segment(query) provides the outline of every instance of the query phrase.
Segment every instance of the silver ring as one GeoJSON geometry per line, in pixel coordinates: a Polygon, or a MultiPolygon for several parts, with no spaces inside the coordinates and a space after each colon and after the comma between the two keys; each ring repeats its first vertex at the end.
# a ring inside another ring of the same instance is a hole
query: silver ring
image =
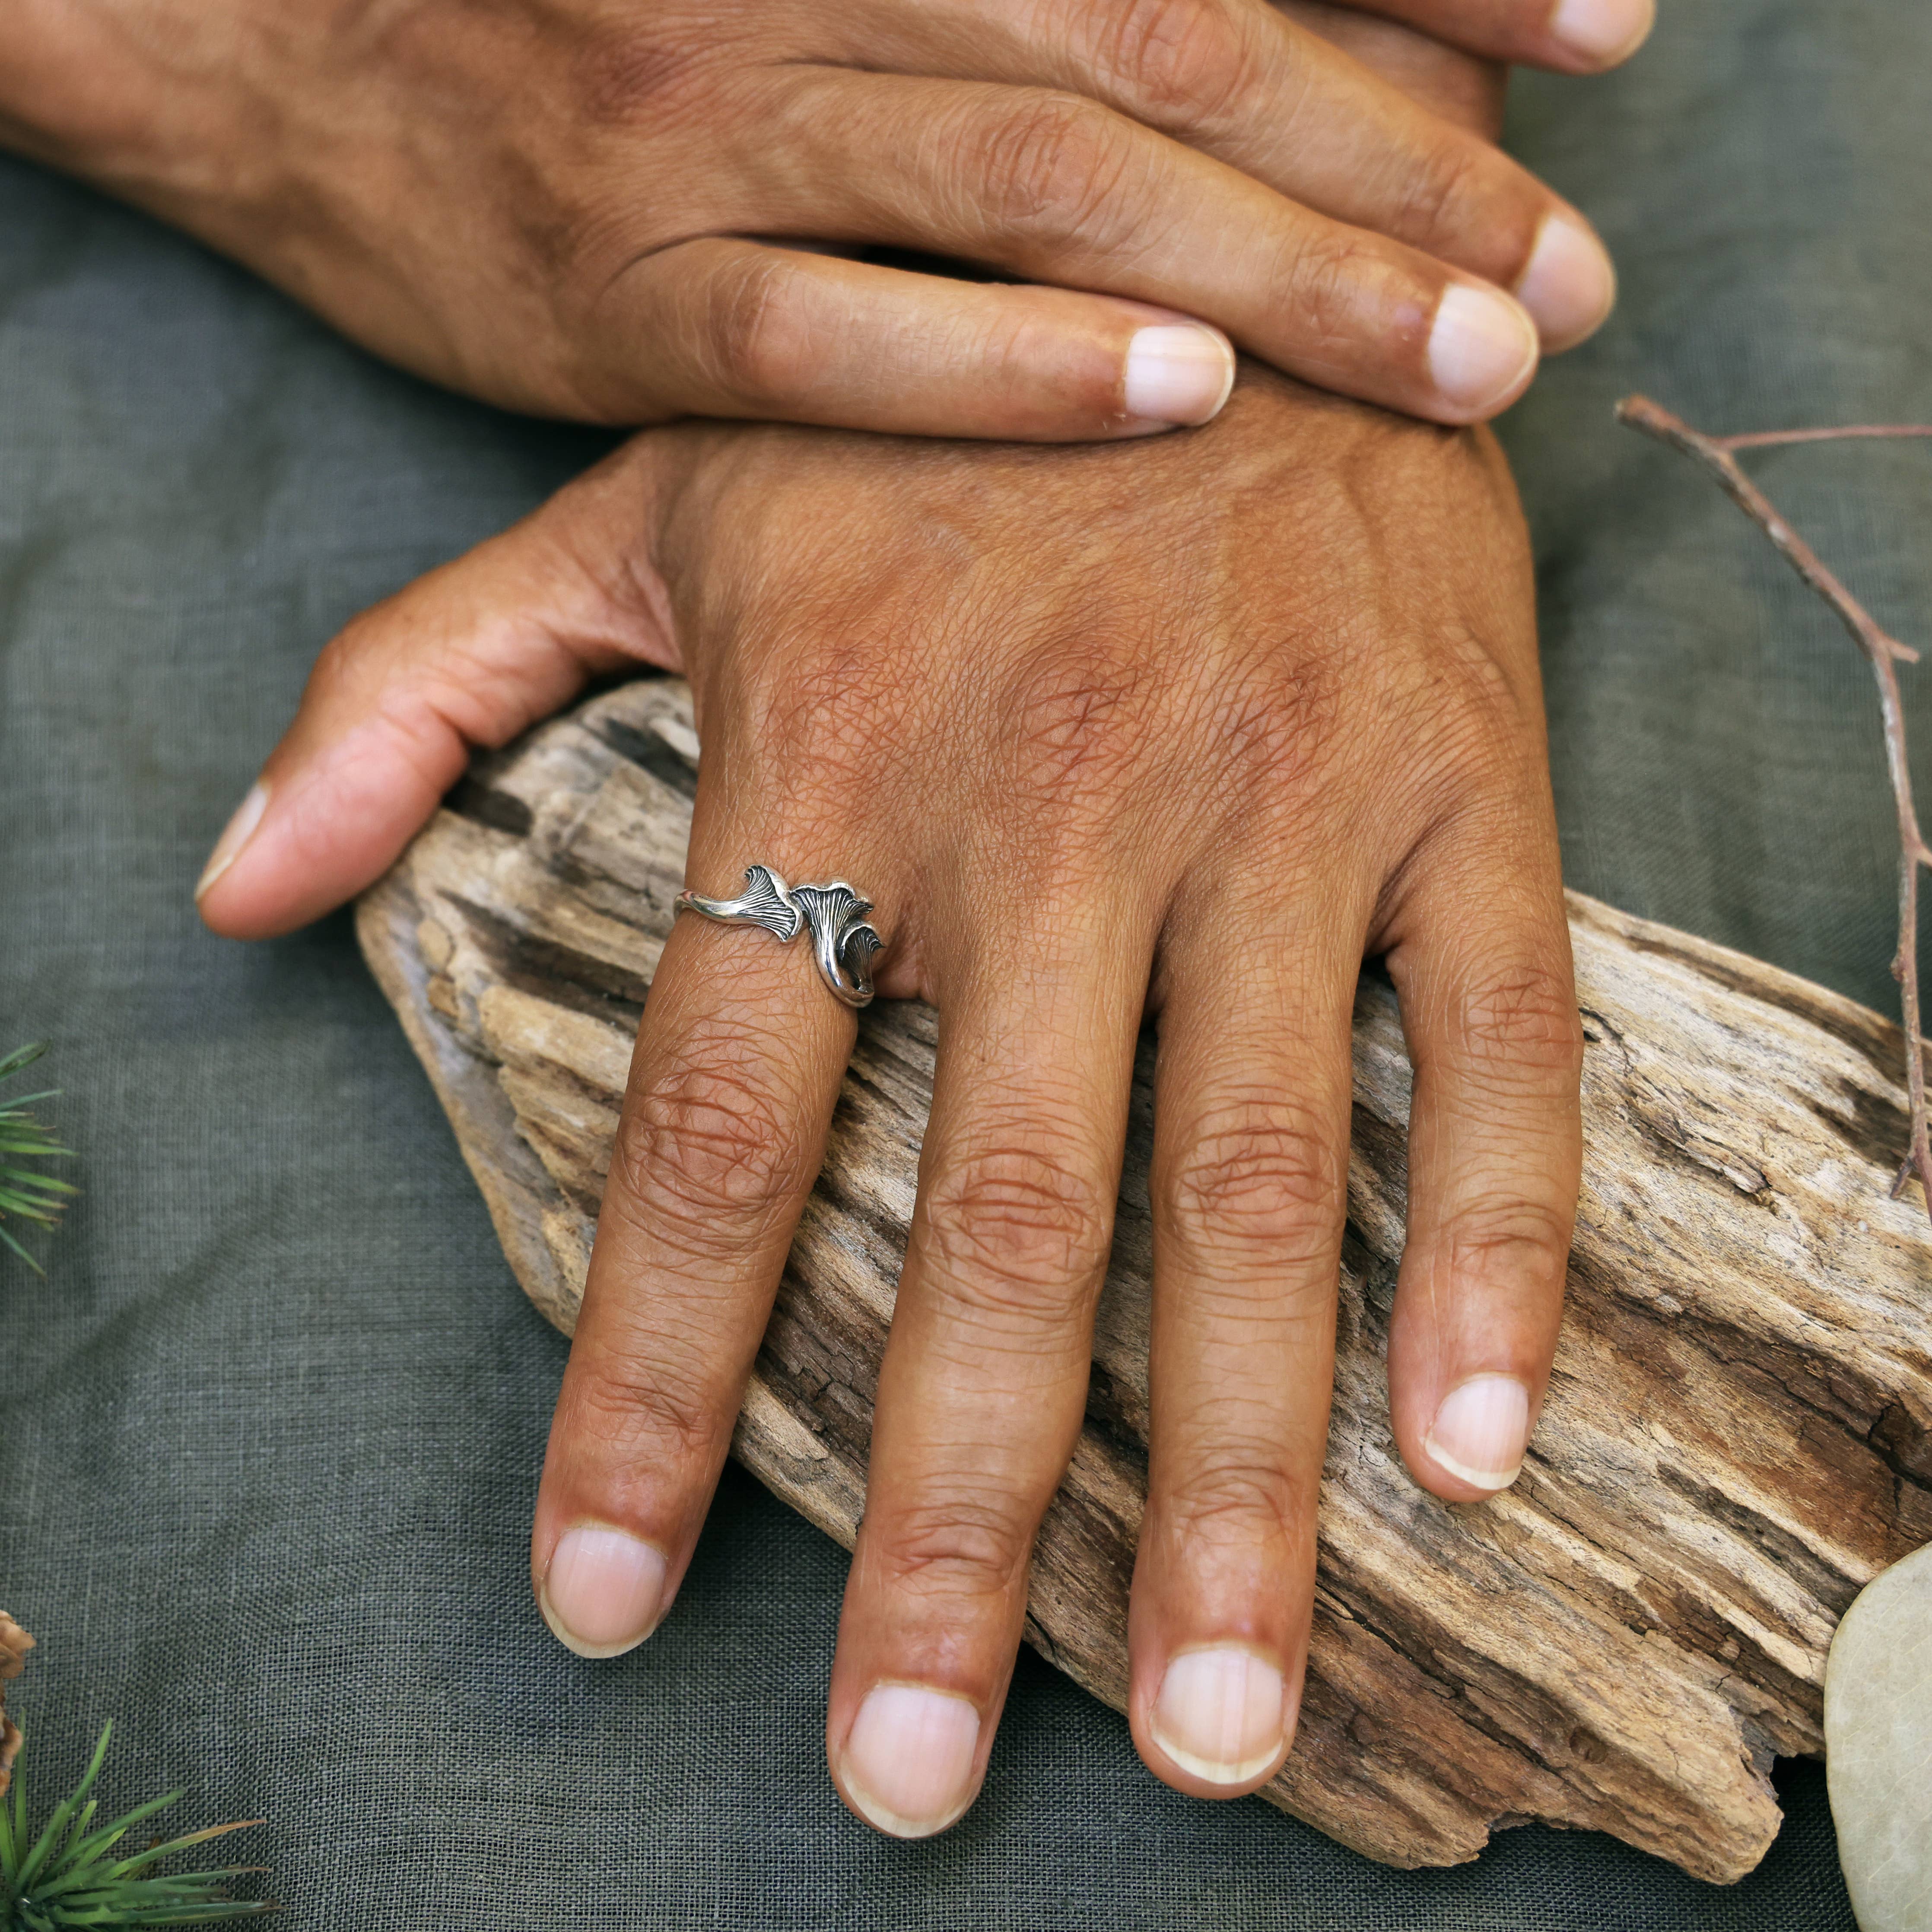
{"type": "Polygon", "coordinates": [[[715,900],[687,890],[677,895],[676,911],[691,910],[722,924],[759,926],[786,944],[808,927],[818,965],[827,986],[837,998],[854,1009],[866,1007],[874,997],[871,964],[884,942],[862,916],[873,909],[872,903],[844,880],[790,886],[770,867],[754,864],[746,868],[746,893],[736,898],[715,900]]]}

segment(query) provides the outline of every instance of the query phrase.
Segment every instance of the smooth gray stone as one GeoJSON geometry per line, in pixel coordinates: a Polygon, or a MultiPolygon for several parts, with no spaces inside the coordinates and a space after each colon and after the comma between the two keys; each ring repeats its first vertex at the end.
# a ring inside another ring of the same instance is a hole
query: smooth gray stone
{"type": "Polygon", "coordinates": [[[1861,1932],[1932,1932],[1932,1545],[1886,1570],[1860,1594],[1839,1625],[1827,1663],[1825,1712],[1828,1790],[1845,1878],[1861,1932]]]}

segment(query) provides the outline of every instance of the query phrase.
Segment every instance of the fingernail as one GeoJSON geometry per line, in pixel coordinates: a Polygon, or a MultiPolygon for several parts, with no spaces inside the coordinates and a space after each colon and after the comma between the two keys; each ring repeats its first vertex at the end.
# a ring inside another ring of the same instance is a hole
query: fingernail
{"type": "Polygon", "coordinates": [[[1220,411],[1232,391],[1237,368],[1232,346],[1220,332],[1202,325],[1151,326],[1138,330],[1130,340],[1125,366],[1124,402],[1130,416],[1176,426],[1196,426],[1208,422],[1220,411]]]}
{"type": "Polygon", "coordinates": [[[880,1831],[903,1839],[926,1837],[944,1829],[964,1813],[972,1798],[971,1777],[980,1728],[980,1715],[972,1703],[956,1695],[913,1685],[887,1684],[875,1686],[866,1696],[852,1725],[840,1765],[847,1792],[856,1810],[880,1831]]]}
{"type": "Polygon", "coordinates": [[[1513,1483],[1522,1466],[1528,1436],[1529,1396],[1526,1386],[1511,1376],[1481,1373],[1461,1383],[1442,1401],[1424,1443],[1430,1456],[1440,1466],[1473,1486],[1490,1491],[1499,1490],[1513,1483]]]}
{"type": "Polygon", "coordinates": [[[658,1619],[667,1570],[664,1556],[652,1546],[621,1529],[601,1524],[579,1524],[566,1531],[557,1543],[543,1580],[539,1600],[542,1612],[550,1630],[566,1647],[582,1657],[613,1657],[633,1648],[651,1634],[658,1619]]]}
{"type": "Polygon", "coordinates": [[[1596,65],[1610,65],[1634,52],[1651,33],[1655,20],[1654,0],[1561,0],[1549,22],[1552,37],[1578,56],[1596,65]]]}
{"type": "Polygon", "coordinates": [[[1246,1782],[1269,1767],[1284,1748],[1283,1678],[1274,1666],[1250,1652],[1234,1647],[1187,1652],[1171,1659],[1157,1695],[1150,1721],[1154,1737],[1174,1762],[1205,1780],[1229,1786],[1246,1782]]]}
{"type": "Polygon", "coordinates": [[[1538,323],[1546,350],[1558,351],[1583,340],[1600,327],[1614,304],[1616,288],[1614,266],[1600,240],[1582,224],[1564,215],[1552,214],[1545,220],[1527,266],[1516,288],[1516,296],[1538,323]]]}
{"type": "Polygon", "coordinates": [[[232,864],[260,824],[268,800],[268,790],[262,783],[254,784],[230,819],[212,850],[195,889],[194,896],[197,903],[232,864]]]}
{"type": "Polygon", "coordinates": [[[1440,394],[1454,406],[1475,418],[1498,408],[1526,382],[1534,370],[1540,346],[1535,326],[1523,308],[1500,291],[1456,283],[1449,286],[1439,303],[1430,338],[1428,357],[1430,374],[1440,394]]]}

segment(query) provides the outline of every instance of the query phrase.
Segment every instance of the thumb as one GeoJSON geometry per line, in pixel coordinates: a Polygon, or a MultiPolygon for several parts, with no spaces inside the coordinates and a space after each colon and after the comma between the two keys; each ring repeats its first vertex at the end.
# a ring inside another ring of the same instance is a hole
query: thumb
{"type": "Polygon", "coordinates": [[[196,890],[200,915],[214,931],[236,938],[270,938],[306,924],[353,896],[388,869],[464,771],[472,747],[500,746],[568,703],[590,678],[639,662],[679,668],[667,608],[646,563],[659,500],[657,446],[641,436],[518,525],[358,616],[323,649],[308,681],[298,714],[217,843],[196,890]]]}

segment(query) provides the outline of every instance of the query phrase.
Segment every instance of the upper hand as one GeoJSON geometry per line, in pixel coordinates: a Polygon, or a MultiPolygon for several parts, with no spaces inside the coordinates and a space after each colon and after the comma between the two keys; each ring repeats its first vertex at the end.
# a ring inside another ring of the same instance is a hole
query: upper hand
{"type": "MultiPolygon", "coordinates": [[[[0,135],[140,201],[234,254],[382,355],[508,406],[631,424],[694,413],[1032,440],[1127,436],[1210,417],[1233,377],[1232,344],[1309,382],[1448,423],[1485,418],[1521,393],[1542,345],[1560,349],[1600,322],[1613,292],[1609,261],[1583,218],[1492,146],[1335,45],[1346,40],[1373,62],[1390,28],[1308,0],[734,0],[702,8],[568,0],[374,6],[342,0],[31,0],[0,48],[0,135]],[[956,282],[850,257],[880,245],[986,263],[1020,285],[956,282]]],[[[1648,0],[1378,0],[1384,10],[1491,56],[1586,69],[1622,56],[1648,26],[1648,0]]]]}
{"type": "MultiPolygon", "coordinates": [[[[704,747],[688,877],[720,896],[757,860],[795,881],[846,876],[877,902],[881,989],[937,1005],[941,1046],[914,1226],[878,1396],[868,1491],[830,1690],[828,1750],[848,1802],[888,1831],[936,1830],[969,1804],[982,1775],[1024,1618],[1029,1545],[1078,1430],[1143,1012],[1159,1017],[1150,1495],[1132,1593],[1131,1722],[1147,1763],[1184,1790],[1227,1796],[1272,1776],[1292,1737],[1310,1618],[1348,1152],[1351,999],[1364,951],[1386,956],[1414,1060],[1408,1224],[1389,1360],[1393,1432],[1416,1480],[1447,1498],[1475,1499],[1510,1481],[1534,1421],[1553,1349],[1579,1162],[1578,1034],[1544,746],[1527,543],[1494,442],[1406,423],[1257,374],[1210,429],[1159,443],[1045,452],[768,429],[650,431],[518,528],[364,616],[332,646],[201,902],[218,930],[258,935],[308,919],[380,874],[460,770],[470,742],[500,742],[566,700],[586,676],[644,658],[690,676],[704,747]]],[[[666,1614],[690,1557],[832,1112],[854,1027],[797,950],[694,919],[678,922],[652,987],[536,1515],[532,1576],[554,1628],[589,1654],[628,1648],[666,1614]]]]}

